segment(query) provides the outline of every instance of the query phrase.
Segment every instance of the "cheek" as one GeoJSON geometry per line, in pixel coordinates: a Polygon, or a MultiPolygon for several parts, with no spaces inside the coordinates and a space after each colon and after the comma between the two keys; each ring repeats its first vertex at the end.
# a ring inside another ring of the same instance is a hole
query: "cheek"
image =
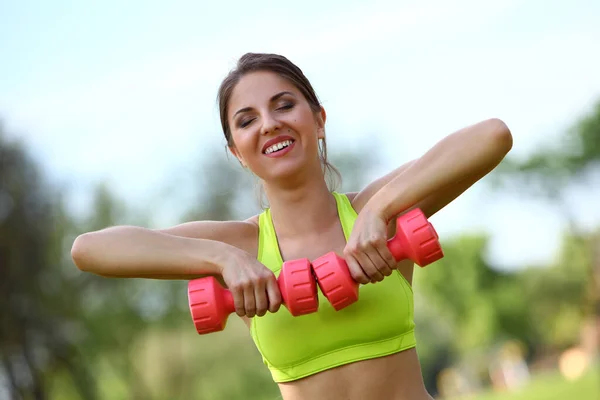
{"type": "Polygon", "coordinates": [[[316,142],[318,141],[319,131],[318,127],[314,121],[311,119],[307,119],[309,120],[304,120],[300,127],[298,128],[302,130],[304,137],[305,135],[305,140],[307,140],[312,143],[313,142],[317,143],[316,142]]]}
{"type": "Polygon", "coordinates": [[[243,131],[245,132],[237,132],[232,136],[235,144],[238,149],[242,154],[246,155],[249,151],[253,145],[255,139],[251,133],[243,131]]]}
{"type": "Polygon", "coordinates": [[[244,165],[255,173],[260,175],[260,159],[261,155],[259,150],[257,150],[258,143],[257,142],[256,136],[246,132],[242,134],[238,134],[234,136],[234,141],[236,144],[238,154],[241,159],[244,165]]]}
{"type": "Polygon", "coordinates": [[[313,113],[309,110],[301,110],[303,111],[293,116],[292,118],[294,129],[300,131],[304,135],[309,135],[316,134],[318,130],[317,129],[317,125],[314,119],[313,113]]]}

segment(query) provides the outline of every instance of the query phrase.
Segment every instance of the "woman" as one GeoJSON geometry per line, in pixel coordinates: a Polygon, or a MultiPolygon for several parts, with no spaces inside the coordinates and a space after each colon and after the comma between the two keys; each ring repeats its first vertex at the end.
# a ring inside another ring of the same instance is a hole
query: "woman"
{"type": "Polygon", "coordinates": [[[415,347],[412,287],[413,264],[410,260],[397,263],[386,246],[387,239],[393,235],[395,217],[418,206],[429,218],[498,165],[512,147],[512,136],[506,125],[498,119],[489,119],[450,134],[421,156],[369,184],[359,192],[342,194],[328,187],[324,172],[333,169],[327,161],[325,141],[326,114],[311,85],[298,67],[282,56],[270,54],[245,54],[223,82],[219,91],[220,116],[228,148],[243,166],[261,179],[269,205],[262,213],[244,221],[198,221],[158,230],[127,226],[117,226],[81,235],[75,240],[72,251],[73,260],[81,270],[105,276],[189,279],[207,275],[219,276],[233,293],[237,314],[244,319],[256,344],[280,389],[284,399],[387,399],[410,400],[431,399],[425,388],[415,347]],[[331,251],[343,255],[354,279],[362,284],[358,303],[336,312],[321,295],[319,312],[294,318],[282,305],[276,280],[283,261],[304,258],[311,260],[331,251]]]}

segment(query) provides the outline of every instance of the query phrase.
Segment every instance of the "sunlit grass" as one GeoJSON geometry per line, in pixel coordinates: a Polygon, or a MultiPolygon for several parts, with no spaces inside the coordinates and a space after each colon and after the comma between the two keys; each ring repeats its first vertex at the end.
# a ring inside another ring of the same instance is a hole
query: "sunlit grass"
{"type": "Polygon", "coordinates": [[[513,392],[491,392],[473,396],[454,398],[451,400],[566,400],[570,399],[585,400],[596,400],[600,398],[600,368],[594,368],[578,379],[571,381],[566,380],[558,372],[542,374],[535,376],[529,384],[521,389],[513,392]]]}

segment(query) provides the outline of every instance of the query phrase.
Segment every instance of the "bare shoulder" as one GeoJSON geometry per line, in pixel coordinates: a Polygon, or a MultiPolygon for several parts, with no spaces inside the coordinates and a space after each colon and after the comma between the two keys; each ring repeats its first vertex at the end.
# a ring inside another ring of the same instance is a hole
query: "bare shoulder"
{"type": "Polygon", "coordinates": [[[258,214],[245,220],[225,221],[216,221],[208,220],[187,222],[163,229],[155,229],[159,232],[177,236],[200,239],[219,241],[241,249],[252,254],[257,253],[259,228],[258,219],[258,214]]]}

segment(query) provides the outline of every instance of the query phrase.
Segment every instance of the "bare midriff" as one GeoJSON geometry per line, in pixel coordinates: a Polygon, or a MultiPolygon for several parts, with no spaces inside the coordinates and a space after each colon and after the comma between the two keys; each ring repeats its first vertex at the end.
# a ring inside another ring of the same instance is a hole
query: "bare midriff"
{"type": "Polygon", "coordinates": [[[361,361],[331,369],[293,382],[280,383],[279,387],[284,400],[354,400],[375,399],[398,400],[434,400],[426,391],[423,381],[421,370],[416,350],[414,348],[399,353],[379,358],[361,361]]]}

